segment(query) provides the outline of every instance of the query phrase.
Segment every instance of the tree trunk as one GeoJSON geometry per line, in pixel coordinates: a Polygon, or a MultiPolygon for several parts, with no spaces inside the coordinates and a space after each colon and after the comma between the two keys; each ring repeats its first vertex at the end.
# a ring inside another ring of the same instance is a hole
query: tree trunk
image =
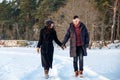
{"type": "Polygon", "coordinates": [[[118,20],[117,29],[117,38],[119,41],[120,37],[120,16],[118,16],[118,20]]]}
{"type": "Polygon", "coordinates": [[[101,41],[104,41],[104,37],[105,31],[104,32],[105,28],[104,26],[106,25],[101,25],[102,28],[101,31],[102,29],[101,34],[101,41]]]}
{"type": "Polygon", "coordinates": [[[95,33],[94,34],[95,30],[95,26],[96,25],[92,24],[92,27],[90,31],[90,42],[89,49],[91,49],[93,41],[95,41],[95,35],[94,37],[95,33]]]}
{"type": "Polygon", "coordinates": [[[114,43],[115,37],[115,31],[116,19],[116,12],[117,12],[118,0],[116,0],[114,6],[114,11],[113,18],[113,22],[111,30],[111,42],[114,43]]]}
{"type": "Polygon", "coordinates": [[[25,38],[25,39],[29,39],[29,28],[28,27],[30,26],[26,26],[25,38]]]}
{"type": "Polygon", "coordinates": [[[120,40],[120,1],[118,1],[118,16],[117,21],[118,19],[117,24],[117,39],[120,40]]]}
{"type": "Polygon", "coordinates": [[[6,35],[4,34],[6,34],[5,31],[4,21],[2,24],[2,39],[6,39],[6,35]]]}
{"type": "Polygon", "coordinates": [[[20,37],[19,28],[18,27],[18,23],[16,22],[15,21],[14,26],[15,26],[17,35],[16,34],[16,39],[19,39],[20,37]]]}

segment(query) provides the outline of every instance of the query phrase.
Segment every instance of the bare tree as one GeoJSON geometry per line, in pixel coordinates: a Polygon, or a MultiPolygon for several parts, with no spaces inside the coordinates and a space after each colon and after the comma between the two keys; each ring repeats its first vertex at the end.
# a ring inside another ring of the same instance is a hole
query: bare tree
{"type": "Polygon", "coordinates": [[[16,37],[16,39],[19,39],[20,37],[19,29],[18,24],[16,21],[13,25],[16,29],[16,34],[17,32],[16,37]]]}
{"type": "Polygon", "coordinates": [[[117,38],[119,41],[120,37],[120,14],[118,14],[118,18],[117,27],[117,38]]]}
{"type": "Polygon", "coordinates": [[[119,0],[118,5],[118,10],[117,23],[117,38],[119,41],[120,37],[120,0],[119,0]]]}
{"type": "Polygon", "coordinates": [[[115,33],[116,29],[115,31],[116,27],[115,29],[116,25],[116,14],[118,7],[118,0],[115,0],[114,5],[114,10],[113,8],[114,12],[113,17],[113,22],[111,30],[111,42],[114,43],[115,37],[116,36],[115,33]]]}

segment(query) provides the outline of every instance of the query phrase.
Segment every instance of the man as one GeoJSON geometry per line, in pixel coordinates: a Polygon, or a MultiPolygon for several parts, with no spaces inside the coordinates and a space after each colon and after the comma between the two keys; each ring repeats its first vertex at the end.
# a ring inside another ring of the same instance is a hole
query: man
{"type": "Polygon", "coordinates": [[[80,77],[83,77],[83,56],[87,56],[86,48],[88,47],[89,43],[89,35],[86,27],[80,20],[78,16],[74,16],[73,19],[72,23],[70,23],[70,25],[64,38],[63,42],[64,46],[70,37],[70,57],[73,57],[73,64],[75,75],[77,78],[80,74],[80,77]],[[78,59],[79,61],[79,69],[78,66],[78,59]]]}

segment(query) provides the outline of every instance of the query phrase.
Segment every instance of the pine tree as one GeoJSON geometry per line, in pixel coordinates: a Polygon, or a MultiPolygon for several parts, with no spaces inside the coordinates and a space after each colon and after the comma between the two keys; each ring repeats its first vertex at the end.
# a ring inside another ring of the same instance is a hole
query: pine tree
{"type": "Polygon", "coordinates": [[[22,0],[20,4],[21,15],[20,16],[22,21],[25,23],[26,27],[25,29],[26,31],[25,36],[26,34],[26,39],[29,39],[33,38],[31,37],[32,35],[31,34],[33,33],[33,29],[32,26],[33,26],[35,21],[35,17],[34,17],[36,13],[37,2],[36,1],[38,0],[22,0]]]}

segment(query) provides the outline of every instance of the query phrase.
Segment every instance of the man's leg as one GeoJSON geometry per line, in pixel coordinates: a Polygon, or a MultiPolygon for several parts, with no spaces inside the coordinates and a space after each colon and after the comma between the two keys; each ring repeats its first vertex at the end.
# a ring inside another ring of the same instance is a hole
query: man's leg
{"type": "Polygon", "coordinates": [[[73,58],[73,65],[76,78],[78,75],[78,56],[77,56],[73,58]]]}
{"type": "Polygon", "coordinates": [[[81,76],[83,73],[83,51],[81,47],[79,50],[80,51],[79,58],[79,68],[80,72],[79,72],[81,76]]]}
{"type": "Polygon", "coordinates": [[[83,55],[84,54],[80,53],[79,60],[79,70],[82,71],[83,71],[83,55]]]}
{"type": "Polygon", "coordinates": [[[74,71],[78,71],[78,63],[77,65],[78,61],[78,57],[74,57],[73,59],[73,63],[74,71]]]}

